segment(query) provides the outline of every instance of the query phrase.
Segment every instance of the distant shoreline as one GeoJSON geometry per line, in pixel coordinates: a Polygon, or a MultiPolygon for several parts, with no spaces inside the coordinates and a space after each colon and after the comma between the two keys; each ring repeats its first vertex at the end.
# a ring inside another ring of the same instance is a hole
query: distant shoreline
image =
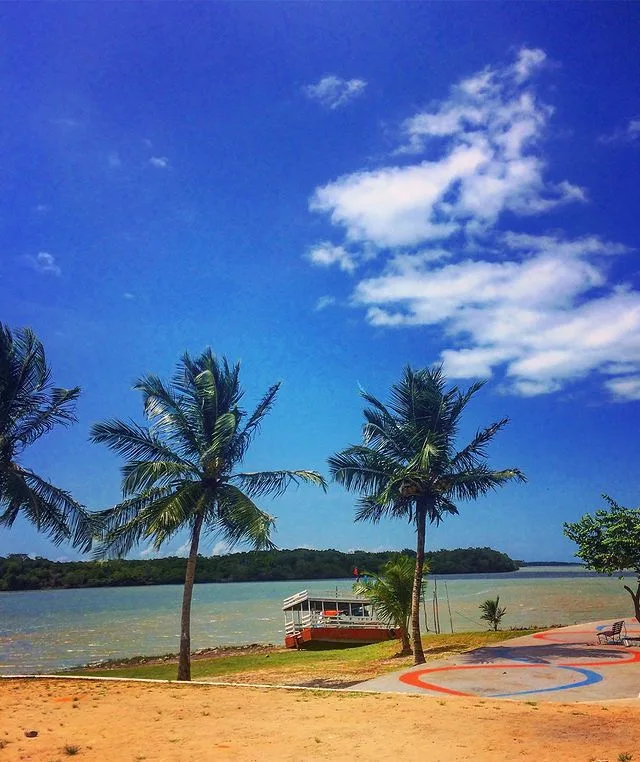
{"type": "MultiPolygon", "coordinates": [[[[369,573],[377,573],[386,562],[399,553],[416,556],[412,550],[376,552],[356,551],[350,554],[334,550],[313,550],[301,548],[293,550],[256,551],[210,557],[198,556],[196,583],[261,582],[346,579],[369,573]]],[[[4,558],[0,556],[0,591],[19,591],[30,590],[168,585],[184,583],[186,559],[181,557],[170,557],[157,559],[57,562],[42,558],[33,559],[23,554],[14,554],[4,558]]],[[[500,573],[517,571],[520,563],[489,547],[433,551],[425,554],[430,575],[500,573]]]]}

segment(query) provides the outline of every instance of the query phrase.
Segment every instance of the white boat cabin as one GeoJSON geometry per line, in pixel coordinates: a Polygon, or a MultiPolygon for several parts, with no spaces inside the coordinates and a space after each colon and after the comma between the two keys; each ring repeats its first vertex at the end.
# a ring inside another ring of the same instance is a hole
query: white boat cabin
{"type": "Polygon", "coordinates": [[[372,604],[366,599],[352,594],[342,593],[337,590],[325,593],[314,593],[310,594],[305,590],[285,599],[283,603],[283,609],[285,620],[285,635],[294,635],[306,628],[321,627],[343,627],[347,628],[368,627],[387,627],[377,619],[372,604]]]}

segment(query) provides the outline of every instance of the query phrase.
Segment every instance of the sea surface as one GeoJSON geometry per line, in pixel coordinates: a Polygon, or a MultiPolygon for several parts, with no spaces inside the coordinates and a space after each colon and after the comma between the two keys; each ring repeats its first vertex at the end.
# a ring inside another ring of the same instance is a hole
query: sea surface
{"type": "MultiPolygon", "coordinates": [[[[11,592],[0,593],[0,674],[46,673],[56,669],[122,657],[175,653],[179,646],[179,621],[182,589],[180,585],[11,592]]],[[[448,575],[429,579],[424,610],[429,630],[434,630],[433,601],[436,584],[441,632],[482,630],[486,628],[480,617],[479,604],[499,594],[501,604],[508,608],[502,626],[569,624],[632,615],[631,600],[621,580],[587,572],[580,566],[563,567],[525,567],[514,573],[498,574],[448,575]]],[[[350,591],[353,579],[341,580],[196,584],[192,612],[192,649],[255,643],[283,643],[284,621],[281,606],[283,598],[305,589],[312,591],[350,591]]]]}

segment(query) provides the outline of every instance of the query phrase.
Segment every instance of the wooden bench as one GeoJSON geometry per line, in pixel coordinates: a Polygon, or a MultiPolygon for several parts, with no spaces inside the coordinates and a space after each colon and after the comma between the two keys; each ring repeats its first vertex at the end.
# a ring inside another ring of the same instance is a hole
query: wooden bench
{"type": "Polygon", "coordinates": [[[599,644],[622,644],[623,640],[627,638],[626,628],[624,620],[613,622],[610,629],[602,631],[597,634],[599,644]]]}

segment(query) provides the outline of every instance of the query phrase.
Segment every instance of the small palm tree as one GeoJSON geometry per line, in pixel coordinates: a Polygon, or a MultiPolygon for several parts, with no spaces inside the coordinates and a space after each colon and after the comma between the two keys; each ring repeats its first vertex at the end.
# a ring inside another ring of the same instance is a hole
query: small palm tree
{"type": "Polygon", "coordinates": [[[420,633],[419,608],[424,562],[426,522],[438,524],[445,515],[459,513],[454,500],[472,500],[513,480],[526,481],[524,475],[516,468],[494,471],[486,466],[486,446],[509,421],[505,418],[479,431],[468,445],[457,451],[455,443],[461,416],[467,404],[484,384],[476,382],[464,394],[456,386],[447,390],[442,368],[414,370],[407,366],[399,383],[392,385],[389,406],[369,394],[361,392],[370,407],[364,410],[363,444],[351,446],[329,458],[330,471],[334,479],[351,491],[360,493],[355,519],[377,522],[384,517],[403,518],[415,524],[417,539],[416,565],[412,596],[412,636],[415,664],[425,662],[420,633]]]}
{"type": "Polygon", "coordinates": [[[250,415],[239,407],[243,392],[239,383],[239,364],[230,366],[224,357],[220,362],[209,349],[194,360],[185,353],[170,384],[165,384],[158,376],[146,375],[136,382],[135,388],[142,391],[145,417],[151,422],[148,428],[114,419],[92,426],[91,438],[95,442],[104,443],[128,460],[122,468],[123,502],[100,513],[105,528],[97,555],[123,556],[142,540],[151,540],[157,550],[184,528],[190,531],[190,548],[186,568],[182,610],[178,680],[190,680],[190,612],[199,542],[203,530],[221,536],[231,544],[246,541],[256,548],[273,548],[269,535],[275,520],[255,504],[253,499],[265,495],[280,495],[292,483],[306,482],[326,488],[324,478],[314,471],[273,471],[249,473],[236,471],[263,419],[274,403],[279,384],[271,387],[250,415]]]}
{"type": "Polygon", "coordinates": [[[68,493],[39,476],[21,463],[25,449],[57,425],[68,425],[76,421],[74,413],[75,402],[80,394],[80,388],[65,389],[52,386],[50,369],[47,364],[43,345],[29,328],[19,329],[14,332],[0,322],[0,526],[11,527],[20,513],[56,544],[70,541],[75,548],[85,551],[91,547],[93,524],[89,513],[68,493]]]}
{"type": "MultiPolygon", "coordinates": [[[[353,588],[355,593],[367,597],[372,604],[378,616],[382,621],[399,629],[401,637],[402,648],[400,656],[410,655],[412,652],[409,639],[409,626],[411,615],[412,594],[416,563],[414,559],[405,555],[398,555],[385,563],[378,574],[362,571],[363,577],[355,583],[353,588]]],[[[425,563],[424,572],[429,572],[425,563]]]]}
{"type": "Polygon", "coordinates": [[[507,611],[506,607],[499,607],[499,601],[500,599],[498,594],[495,600],[489,599],[485,600],[480,606],[482,612],[481,619],[488,622],[490,624],[494,631],[497,631],[500,623],[507,611]]]}

